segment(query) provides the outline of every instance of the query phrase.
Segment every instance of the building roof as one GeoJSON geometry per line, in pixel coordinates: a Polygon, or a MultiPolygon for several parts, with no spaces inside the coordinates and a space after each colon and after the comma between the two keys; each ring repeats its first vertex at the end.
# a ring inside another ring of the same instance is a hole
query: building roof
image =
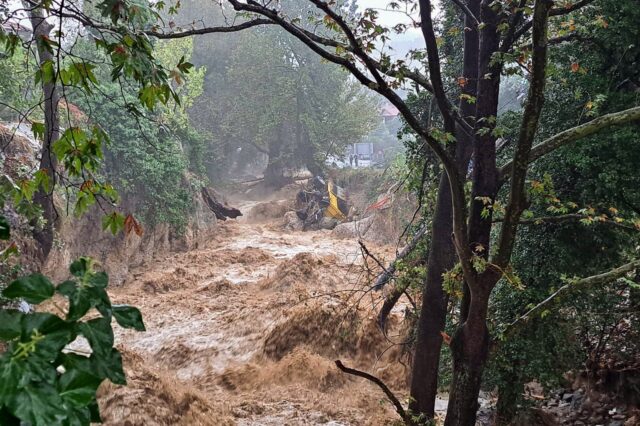
{"type": "Polygon", "coordinates": [[[399,110],[393,105],[388,103],[384,105],[383,105],[381,109],[381,115],[385,118],[391,118],[396,117],[400,114],[399,110]]]}

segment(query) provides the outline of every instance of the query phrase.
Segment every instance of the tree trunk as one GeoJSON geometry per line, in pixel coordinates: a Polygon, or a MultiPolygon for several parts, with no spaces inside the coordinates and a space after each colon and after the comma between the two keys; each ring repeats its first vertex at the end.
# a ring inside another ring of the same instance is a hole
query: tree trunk
{"type": "Polygon", "coordinates": [[[411,386],[411,398],[409,408],[412,414],[421,415],[427,418],[433,418],[438,387],[438,372],[442,339],[440,332],[444,330],[448,300],[448,296],[443,289],[443,273],[452,268],[455,262],[455,252],[451,238],[452,222],[451,193],[447,176],[443,173],[440,182],[436,209],[432,226],[432,232],[427,269],[427,276],[423,291],[421,311],[418,321],[417,338],[413,360],[411,386]]]}
{"type": "MultiPolygon", "coordinates": [[[[445,426],[474,426],[476,421],[476,415],[479,407],[478,398],[484,369],[488,358],[489,342],[489,335],[486,323],[487,308],[490,291],[476,291],[472,289],[468,320],[458,329],[452,341],[451,346],[453,361],[453,378],[451,386],[445,426]]],[[[482,288],[491,288],[489,285],[482,288]]]]}
{"type": "MultiPolygon", "coordinates": [[[[522,399],[521,395],[524,393],[524,384],[521,375],[517,374],[509,383],[504,383],[498,387],[498,400],[496,406],[496,425],[500,426],[505,425],[509,425],[516,416],[518,409],[518,404],[522,399]]],[[[520,372],[522,367],[518,366],[515,370],[514,373],[520,372]]]]}
{"type": "MultiPolygon", "coordinates": [[[[468,240],[474,255],[486,259],[488,258],[492,219],[492,211],[490,207],[495,199],[497,190],[497,177],[495,137],[494,131],[497,114],[500,78],[500,65],[494,62],[494,55],[499,49],[500,35],[497,29],[499,18],[496,12],[492,9],[491,0],[482,0],[480,10],[480,20],[484,25],[479,35],[478,60],[479,73],[476,118],[476,139],[474,146],[473,181],[469,219],[468,240]]],[[[488,356],[489,338],[486,322],[489,296],[500,275],[490,267],[483,272],[474,273],[474,277],[464,277],[474,282],[467,282],[461,310],[461,325],[455,335],[451,347],[453,359],[453,376],[445,426],[471,426],[475,425],[482,376],[488,356]]],[[[463,259],[464,263],[472,259],[463,259]]]]}
{"type": "Polygon", "coordinates": [[[264,172],[264,181],[265,185],[274,188],[280,188],[287,184],[288,182],[284,175],[284,166],[282,156],[282,149],[284,133],[282,126],[276,138],[269,143],[268,150],[268,161],[267,166],[264,172]]]}
{"type": "MultiPolygon", "coordinates": [[[[48,174],[51,185],[51,192],[47,192],[43,187],[38,188],[34,196],[34,202],[41,207],[45,223],[40,229],[36,226],[34,230],[34,237],[40,246],[43,260],[47,257],[53,245],[56,214],[53,197],[53,189],[55,185],[57,160],[51,150],[52,144],[59,138],[60,128],[58,109],[60,98],[55,82],[43,82],[45,130],[39,170],[43,170],[48,174]]],[[[37,46],[38,60],[41,65],[48,61],[53,61],[53,54],[46,49],[42,42],[44,37],[48,38],[53,27],[43,18],[43,12],[41,8],[33,8],[30,18],[37,46]]]]}
{"type": "MultiPolygon", "coordinates": [[[[422,303],[418,326],[417,339],[412,369],[411,390],[411,401],[409,407],[413,414],[422,415],[427,418],[433,418],[435,413],[435,404],[438,388],[438,373],[442,340],[441,332],[445,328],[448,297],[442,288],[443,281],[442,274],[454,267],[456,259],[452,236],[452,212],[451,195],[447,175],[443,173],[440,182],[436,208],[431,233],[431,239],[427,264],[427,275],[423,290],[422,303]]],[[[478,34],[475,26],[469,17],[465,17],[464,26],[470,30],[464,32],[463,75],[468,83],[462,88],[462,92],[471,97],[476,97],[478,69],[478,34]]],[[[456,158],[461,176],[465,175],[470,162],[472,147],[472,135],[465,133],[459,126],[456,130],[456,158]]],[[[475,114],[475,104],[462,98],[460,105],[460,114],[467,119],[475,114]]],[[[468,7],[475,13],[479,12],[480,0],[471,0],[468,7]]]]}

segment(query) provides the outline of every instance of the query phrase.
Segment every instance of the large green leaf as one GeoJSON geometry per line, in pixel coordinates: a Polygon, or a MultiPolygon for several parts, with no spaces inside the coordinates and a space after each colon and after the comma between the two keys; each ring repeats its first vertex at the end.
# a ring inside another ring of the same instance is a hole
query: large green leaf
{"type": "Polygon", "coordinates": [[[101,377],[105,377],[115,384],[126,385],[126,380],[122,363],[122,357],[118,350],[114,348],[107,354],[93,354],[90,358],[95,373],[101,377]]]}
{"type": "Polygon", "coordinates": [[[100,356],[109,354],[113,346],[114,342],[113,329],[112,331],[110,320],[105,318],[99,318],[78,324],[78,330],[89,342],[94,354],[100,356]]]}
{"type": "Polygon", "coordinates": [[[120,326],[127,328],[132,328],[138,331],[144,331],[146,330],[143,322],[141,313],[137,308],[127,305],[112,305],[113,315],[120,326]]]}
{"type": "Polygon", "coordinates": [[[46,426],[57,424],[66,417],[63,402],[53,386],[45,383],[36,384],[28,384],[13,395],[6,404],[10,412],[23,421],[35,426],[41,425],[46,426]]]}
{"type": "Polygon", "coordinates": [[[60,395],[64,400],[77,407],[85,407],[94,399],[97,389],[102,381],[102,379],[86,372],[75,369],[70,369],[61,376],[58,383],[58,390],[60,395]]]}
{"type": "Polygon", "coordinates": [[[70,407],[67,411],[67,417],[65,420],[65,426],[86,426],[91,424],[92,420],[92,414],[90,409],[86,407],[70,407]]]}
{"type": "Polygon", "coordinates": [[[55,289],[52,283],[43,275],[37,273],[24,277],[20,278],[14,281],[2,292],[3,296],[12,299],[21,298],[29,303],[36,304],[40,303],[52,297],[55,289]]]}
{"type": "Polygon", "coordinates": [[[88,280],[87,280],[90,285],[94,287],[104,289],[107,287],[108,283],[108,275],[104,272],[96,272],[91,275],[88,280]]]}
{"type": "Polygon", "coordinates": [[[69,309],[66,320],[75,321],[83,317],[92,307],[96,307],[105,317],[111,318],[111,302],[105,289],[108,278],[106,274],[102,273],[98,273],[89,277],[86,281],[81,284],[71,280],[66,281],[58,285],[56,290],[68,298],[69,302],[69,309]]]}
{"type": "Polygon", "coordinates": [[[89,310],[92,306],[90,298],[88,294],[80,288],[76,282],[70,280],[62,283],[57,286],[56,290],[68,298],[69,302],[69,309],[67,315],[67,320],[71,321],[75,321],[83,317],[89,310]]]}
{"type": "Polygon", "coordinates": [[[75,339],[75,335],[72,324],[66,322],[54,315],[47,313],[33,313],[22,317],[21,325],[22,331],[21,342],[26,342],[37,339],[36,348],[36,355],[41,358],[47,360],[52,361],[56,359],[60,351],[69,343],[75,339]],[[34,333],[38,333],[39,337],[34,337],[34,333]]]}
{"type": "Polygon", "coordinates": [[[20,336],[21,332],[21,319],[23,314],[17,311],[13,310],[0,310],[0,340],[8,341],[20,336]]]}
{"type": "Polygon", "coordinates": [[[0,406],[6,403],[11,396],[15,393],[17,389],[24,372],[24,365],[20,363],[11,360],[9,356],[5,356],[0,362],[0,406]]]}
{"type": "MultiPolygon", "coordinates": [[[[68,371],[73,370],[77,370],[89,374],[94,374],[95,372],[93,368],[92,363],[89,357],[72,353],[65,353],[59,358],[60,362],[64,367],[68,371]]],[[[103,379],[105,377],[99,376],[103,379]]]]}
{"type": "Polygon", "coordinates": [[[79,277],[84,276],[86,272],[91,270],[92,260],[87,257],[82,257],[70,264],[70,271],[74,276],[79,277]]]}

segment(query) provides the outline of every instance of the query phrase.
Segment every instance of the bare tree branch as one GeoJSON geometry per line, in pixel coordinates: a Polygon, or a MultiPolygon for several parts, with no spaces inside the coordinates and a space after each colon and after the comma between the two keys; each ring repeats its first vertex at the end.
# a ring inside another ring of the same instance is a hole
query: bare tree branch
{"type": "MultiPolygon", "coordinates": [[[[529,154],[528,163],[532,163],[547,154],[563,146],[591,135],[601,130],[609,127],[615,125],[625,124],[636,121],[640,121],[640,106],[618,112],[605,115],[597,118],[591,121],[559,133],[534,146],[529,154]]],[[[499,175],[500,180],[504,181],[511,172],[513,165],[512,160],[500,168],[499,175]]]]}
{"type": "Polygon", "coordinates": [[[197,35],[201,35],[213,33],[227,33],[236,32],[257,26],[266,25],[274,25],[275,23],[268,19],[259,18],[247,21],[240,24],[229,26],[207,27],[176,32],[149,31],[145,31],[145,34],[161,39],[174,39],[187,37],[197,35]]]}
{"type": "Polygon", "coordinates": [[[442,116],[444,120],[445,131],[455,135],[455,124],[450,111],[450,104],[446,95],[442,78],[437,42],[431,14],[432,14],[432,6],[430,0],[419,0],[420,10],[420,14],[422,22],[421,28],[427,49],[427,58],[429,70],[429,74],[434,95],[437,101],[442,116]]]}
{"type": "Polygon", "coordinates": [[[413,425],[414,423],[398,399],[388,387],[378,378],[368,373],[351,368],[346,367],[340,360],[336,360],[335,363],[340,370],[348,374],[364,378],[376,384],[385,394],[395,407],[396,411],[407,425],[413,425]]]}
{"type": "Polygon", "coordinates": [[[413,237],[409,243],[402,250],[393,261],[378,277],[373,287],[374,290],[379,291],[392,279],[398,264],[413,251],[426,233],[428,229],[428,226],[423,226],[413,237]]]}
{"type": "Polygon", "coordinates": [[[540,312],[554,302],[557,301],[571,291],[580,288],[587,289],[596,285],[603,284],[613,281],[620,278],[629,273],[634,271],[640,267],[640,259],[636,259],[615,269],[596,275],[570,282],[562,286],[550,296],[530,309],[524,314],[511,323],[503,333],[506,336],[510,335],[529,320],[536,314],[540,312]]]}
{"type": "MultiPolygon", "coordinates": [[[[566,7],[558,8],[552,8],[549,14],[550,17],[561,16],[565,15],[580,9],[594,2],[596,0],[580,0],[573,4],[566,7]]],[[[517,40],[531,29],[533,25],[533,21],[528,21],[514,33],[513,41],[517,40]]]]}

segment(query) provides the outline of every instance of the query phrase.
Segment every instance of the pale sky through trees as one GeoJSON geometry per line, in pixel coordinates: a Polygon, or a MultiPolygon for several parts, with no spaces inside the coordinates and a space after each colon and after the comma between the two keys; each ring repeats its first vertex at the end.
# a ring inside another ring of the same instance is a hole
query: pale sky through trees
{"type": "MultiPolygon", "coordinates": [[[[379,11],[379,22],[384,26],[391,27],[399,23],[411,24],[411,18],[406,15],[403,11],[391,10],[387,7],[391,0],[358,0],[358,5],[361,10],[365,8],[373,8],[379,11]]],[[[410,49],[424,47],[420,29],[416,28],[412,28],[403,34],[398,34],[391,32],[390,36],[392,40],[391,45],[395,51],[395,56],[402,56],[410,49]]],[[[413,15],[414,20],[420,21],[417,10],[413,15]]],[[[436,8],[437,10],[439,1],[435,1],[436,8]]],[[[402,3],[399,3],[402,8],[402,3]]]]}

